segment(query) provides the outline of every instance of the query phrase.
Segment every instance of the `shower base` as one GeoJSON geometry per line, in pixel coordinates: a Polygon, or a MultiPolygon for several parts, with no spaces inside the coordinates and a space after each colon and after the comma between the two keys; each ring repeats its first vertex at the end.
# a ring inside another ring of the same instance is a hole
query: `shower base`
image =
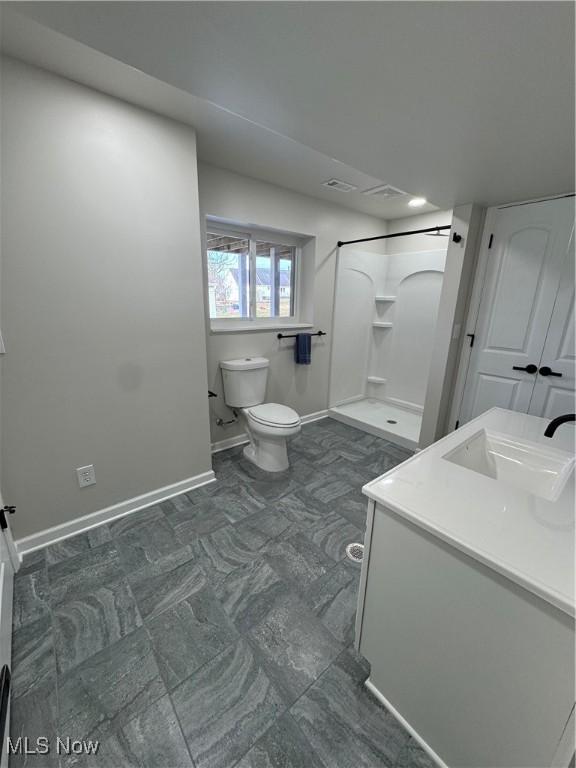
{"type": "Polygon", "coordinates": [[[411,450],[416,450],[418,446],[421,427],[422,416],[419,412],[380,400],[367,398],[329,408],[329,415],[333,418],[351,426],[357,428],[411,450]]]}

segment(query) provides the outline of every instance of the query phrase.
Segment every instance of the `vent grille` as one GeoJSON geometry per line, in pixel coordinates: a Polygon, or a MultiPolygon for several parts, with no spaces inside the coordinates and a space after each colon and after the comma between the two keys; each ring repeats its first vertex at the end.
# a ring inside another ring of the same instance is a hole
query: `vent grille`
{"type": "Polygon", "coordinates": [[[330,179],[330,180],[323,182],[323,186],[343,192],[348,192],[357,189],[357,187],[349,183],[336,179],[330,179]]]}
{"type": "Polygon", "coordinates": [[[362,195],[375,196],[386,198],[394,198],[398,197],[405,196],[407,193],[399,189],[387,184],[385,184],[363,191],[362,195]]]}

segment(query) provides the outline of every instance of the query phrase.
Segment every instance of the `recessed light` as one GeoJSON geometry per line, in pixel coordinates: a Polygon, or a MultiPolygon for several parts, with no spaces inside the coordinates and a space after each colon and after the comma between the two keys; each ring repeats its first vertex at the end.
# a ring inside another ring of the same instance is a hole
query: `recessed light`
{"type": "Polygon", "coordinates": [[[426,204],[427,202],[426,198],[422,197],[416,197],[411,199],[407,204],[411,207],[420,207],[426,204]]]}

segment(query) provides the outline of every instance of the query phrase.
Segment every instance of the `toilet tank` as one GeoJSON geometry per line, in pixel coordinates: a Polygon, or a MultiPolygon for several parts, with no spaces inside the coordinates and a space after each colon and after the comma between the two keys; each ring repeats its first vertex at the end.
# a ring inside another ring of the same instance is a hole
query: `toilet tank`
{"type": "Polygon", "coordinates": [[[222,371],[225,401],[228,406],[236,408],[245,408],[264,403],[265,397],[269,360],[262,357],[254,357],[220,361],[220,367],[222,371]]]}

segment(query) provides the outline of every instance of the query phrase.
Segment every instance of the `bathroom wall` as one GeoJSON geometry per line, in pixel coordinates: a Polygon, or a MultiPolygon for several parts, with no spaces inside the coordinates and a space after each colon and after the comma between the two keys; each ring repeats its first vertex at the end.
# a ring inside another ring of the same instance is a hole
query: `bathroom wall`
{"type": "Polygon", "coordinates": [[[2,361],[2,491],[5,502],[18,506],[12,525],[18,538],[211,470],[208,410],[202,264],[198,211],[195,133],[192,129],[12,59],[2,65],[2,329],[7,352],[2,361]],[[97,485],[79,489],[75,468],[94,463],[97,485]]]}
{"type": "MultiPolygon", "coordinates": [[[[337,247],[337,241],[378,235],[386,233],[386,224],[382,220],[353,211],[211,166],[199,164],[199,185],[201,214],[203,218],[210,215],[237,222],[302,234],[314,239],[315,269],[313,304],[314,327],[330,334],[327,338],[313,338],[312,365],[296,366],[293,361],[293,341],[277,341],[276,330],[253,332],[208,333],[208,368],[209,386],[220,396],[211,402],[211,429],[213,442],[220,441],[235,436],[244,430],[237,424],[221,428],[214,423],[216,417],[231,418],[231,413],[223,404],[219,360],[252,355],[264,355],[271,361],[267,396],[269,400],[287,404],[304,416],[327,409],[337,247]]],[[[366,244],[364,250],[383,253],[384,247],[381,241],[374,244],[366,244]]]]}

